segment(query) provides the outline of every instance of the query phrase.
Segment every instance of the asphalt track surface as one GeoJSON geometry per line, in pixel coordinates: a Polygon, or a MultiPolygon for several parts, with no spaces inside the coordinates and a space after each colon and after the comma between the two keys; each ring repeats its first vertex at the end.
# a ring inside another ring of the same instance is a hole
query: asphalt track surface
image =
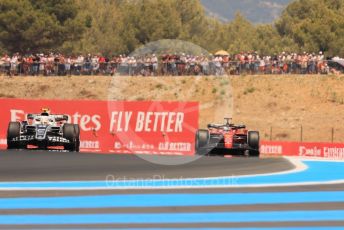
{"type": "MultiPolygon", "coordinates": [[[[76,228],[80,229],[109,228],[148,228],[153,229],[170,228],[193,229],[208,228],[273,229],[336,229],[344,229],[344,184],[318,184],[317,185],[279,186],[243,188],[194,188],[190,189],[96,190],[44,190],[24,191],[0,190],[0,229],[67,229],[76,228]],[[75,206],[71,208],[69,200],[76,203],[78,199],[95,200],[95,205],[88,208],[75,206]],[[240,198],[247,195],[253,202],[249,204],[240,204],[240,198]],[[162,202],[158,205],[140,205],[140,203],[149,204],[149,199],[154,199],[154,203],[162,202]],[[281,202],[270,202],[269,196],[276,196],[281,202]],[[187,202],[197,202],[192,205],[183,205],[183,198],[187,202]],[[322,197],[332,198],[337,201],[320,200],[322,197]],[[101,205],[104,200],[110,202],[108,206],[101,205]],[[313,196],[315,202],[305,202],[313,196]],[[294,197],[301,202],[293,202],[294,197]],[[111,199],[115,200],[119,203],[111,203],[111,199]],[[62,206],[57,208],[53,205],[62,206]]],[[[264,159],[242,158],[204,157],[186,164],[176,165],[162,165],[154,164],[135,155],[116,155],[58,152],[32,151],[0,151],[0,182],[75,181],[82,181],[105,180],[108,175],[115,175],[120,178],[137,179],[162,178],[191,178],[233,176],[272,173],[291,170],[296,166],[284,158],[270,158],[264,159]]],[[[153,156],[159,158],[163,156],[153,156]]]]}
{"type": "MultiPolygon", "coordinates": [[[[270,158],[271,159],[248,158],[235,158],[231,159],[220,157],[203,157],[186,164],[176,165],[161,165],[152,163],[135,155],[94,154],[62,152],[55,152],[35,151],[32,150],[28,151],[6,151],[0,152],[0,181],[56,181],[105,180],[108,175],[112,175],[119,178],[142,179],[156,178],[160,177],[167,178],[189,178],[212,177],[236,175],[258,174],[283,171],[291,169],[294,167],[290,162],[284,159],[270,158]]],[[[181,163],[192,157],[168,156],[152,156],[152,158],[161,159],[165,162],[169,159],[174,160],[178,159],[181,163]]]]}

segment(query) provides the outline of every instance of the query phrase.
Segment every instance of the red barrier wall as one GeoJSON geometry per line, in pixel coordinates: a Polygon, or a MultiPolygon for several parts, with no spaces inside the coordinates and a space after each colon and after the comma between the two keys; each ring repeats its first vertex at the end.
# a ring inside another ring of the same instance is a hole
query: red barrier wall
{"type": "MultiPolygon", "coordinates": [[[[52,113],[63,114],[68,114],[72,123],[79,123],[81,130],[81,150],[86,151],[110,153],[142,153],[157,154],[180,155],[194,155],[194,134],[198,127],[199,107],[197,102],[160,102],[148,101],[144,102],[104,101],[89,101],[81,100],[77,101],[65,100],[36,100],[14,99],[0,99],[0,148],[6,148],[6,132],[9,121],[24,120],[27,113],[39,113],[42,107],[46,107],[50,108],[52,113]]],[[[260,149],[263,155],[277,155],[306,157],[344,160],[344,144],[334,143],[306,143],[294,142],[262,141],[260,149]]]]}
{"type": "Polygon", "coordinates": [[[50,108],[52,113],[59,114],[68,114],[72,123],[76,123],[80,125],[81,133],[81,151],[91,151],[125,153],[146,153],[161,154],[194,155],[194,134],[198,126],[199,107],[197,102],[163,102],[149,101],[141,102],[108,101],[43,100],[7,99],[0,99],[0,147],[6,148],[6,132],[9,121],[24,120],[27,113],[40,113],[42,107],[46,107],[50,108]]]}
{"type": "Polygon", "coordinates": [[[290,142],[268,141],[262,141],[260,148],[261,153],[267,155],[273,155],[294,156],[314,158],[319,158],[339,160],[344,160],[344,143],[320,143],[312,142],[314,143],[307,142],[303,143],[299,142],[290,142]]]}

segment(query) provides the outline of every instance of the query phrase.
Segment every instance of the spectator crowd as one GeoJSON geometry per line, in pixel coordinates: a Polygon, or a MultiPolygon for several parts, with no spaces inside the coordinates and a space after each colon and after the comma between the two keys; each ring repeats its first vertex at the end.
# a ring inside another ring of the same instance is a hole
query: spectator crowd
{"type": "Polygon", "coordinates": [[[4,54],[0,59],[0,73],[3,75],[21,75],[25,76],[30,75],[35,76],[42,75],[46,76],[83,75],[106,75],[153,76],[209,75],[222,75],[227,74],[231,75],[252,74],[321,74],[338,73],[343,72],[344,64],[342,66],[343,59],[337,57],[333,59],[325,58],[324,54],[320,52],[316,54],[303,52],[303,54],[283,52],[272,56],[261,56],[256,52],[243,52],[235,55],[191,55],[183,53],[177,54],[167,54],[157,55],[153,54],[138,56],[132,56],[120,55],[109,57],[98,55],[74,55],[70,56],[52,53],[48,54],[23,55],[16,53],[11,56],[4,54]]]}

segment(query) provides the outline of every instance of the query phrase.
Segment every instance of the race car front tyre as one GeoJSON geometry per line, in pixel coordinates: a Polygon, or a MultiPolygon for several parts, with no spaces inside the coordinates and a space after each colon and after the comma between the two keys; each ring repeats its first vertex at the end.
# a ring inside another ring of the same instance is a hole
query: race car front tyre
{"type": "Polygon", "coordinates": [[[65,150],[74,151],[76,151],[76,134],[75,129],[73,124],[64,124],[63,127],[63,137],[67,139],[70,143],[64,145],[65,150]]]}
{"type": "Polygon", "coordinates": [[[195,145],[196,154],[201,155],[206,155],[208,152],[206,148],[203,147],[206,147],[208,145],[209,141],[210,135],[208,130],[199,130],[196,132],[195,145]]]}
{"type": "Polygon", "coordinates": [[[249,155],[251,156],[258,157],[259,155],[259,144],[260,140],[259,133],[258,131],[249,131],[248,134],[248,144],[249,146],[252,150],[249,151],[249,155]]]}
{"type": "Polygon", "coordinates": [[[8,149],[12,149],[21,148],[21,146],[16,142],[11,141],[15,138],[21,137],[20,136],[20,131],[21,127],[20,122],[10,122],[8,126],[7,135],[7,147],[8,149]]]}
{"type": "Polygon", "coordinates": [[[75,143],[76,147],[75,146],[75,151],[79,152],[80,148],[80,128],[78,124],[74,124],[75,135],[76,137],[75,143]]]}

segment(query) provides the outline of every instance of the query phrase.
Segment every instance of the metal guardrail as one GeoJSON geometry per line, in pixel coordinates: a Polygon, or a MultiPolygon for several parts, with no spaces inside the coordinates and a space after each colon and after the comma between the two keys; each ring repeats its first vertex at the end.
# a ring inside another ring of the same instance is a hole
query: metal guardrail
{"type": "Polygon", "coordinates": [[[337,143],[344,142],[344,130],[340,127],[331,127],[329,126],[321,128],[321,133],[318,129],[311,125],[300,124],[298,125],[280,127],[282,126],[273,126],[260,128],[261,137],[266,140],[275,141],[287,141],[310,142],[322,142],[337,143]]]}

